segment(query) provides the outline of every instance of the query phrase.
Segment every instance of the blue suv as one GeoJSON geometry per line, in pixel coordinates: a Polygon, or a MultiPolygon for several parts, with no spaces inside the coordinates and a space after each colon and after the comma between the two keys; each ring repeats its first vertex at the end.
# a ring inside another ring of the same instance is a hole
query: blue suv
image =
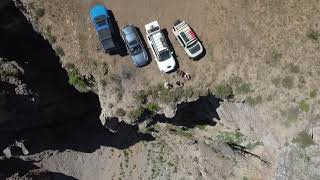
{"type": "Polygon", "coordinates": [[[91,8],[90,13],[91,20],[93,23],[97,32],[102,47],[106,53],[113,53],[117,51],[117,47],[112,37],[114,32],[112,26],[108,9],[104,6],[99,4],[91,8]]]}

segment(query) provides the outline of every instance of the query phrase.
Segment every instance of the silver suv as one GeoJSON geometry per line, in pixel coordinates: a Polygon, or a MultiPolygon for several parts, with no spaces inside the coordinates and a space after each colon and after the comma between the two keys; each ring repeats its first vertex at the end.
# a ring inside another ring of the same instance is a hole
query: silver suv
{"type": "Polygon", "coordinates": [[[184,49],[189,57],[192,58],[196,58],[203,53],[203,47],[193,30],[190,27],[185,21],[177,20],[174,24],[172,31],[176,38],[184,49]]]}
{"type": "Polygon", "coordinates": [[[135,26],[131,25],[126,25],[121,28],[121,35],[126,45],[127,51],[131,58],[134,64],[139,67],[142,67],[148,64],[149,60],[148,59],[148,55],[138,34],[135,26]]]}

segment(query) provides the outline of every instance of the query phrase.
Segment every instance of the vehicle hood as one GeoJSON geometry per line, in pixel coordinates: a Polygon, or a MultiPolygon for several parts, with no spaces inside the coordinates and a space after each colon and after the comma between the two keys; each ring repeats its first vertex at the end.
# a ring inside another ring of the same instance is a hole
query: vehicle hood
{"type": "Polygon", "coordinates": [[[131,57],[135,65],[139,67],[145,66],[148,62],[148,58],[147,54],[143,51],[141,53],[136,55],[132,55],[131,57]]]}
{"type": "Polygon", "coordinates": [[[91,19],[94,23],[94,18],[95,18],[102,15],[106,15],[107,17],[109,16],[108,11],[106,7],[100,4],[98,4],[94,6],[90,9],[90,13],[91,19]]]}
{"type": "Polygon", "coordinates": [[[164,73],[170,72],[174,70],[176,65],[176,62],[173,56],[170,57],[170,58],[164,61],[157,61],[158,66],[161,72],[166,72],[164,73]]]}
{"type": "Polygon", "coordinates": [[[189,57],[194,58],[198,57],[203,51],[203,48],[201,43],[199,42],[192,47],[188,49],[186,49],[186,51],[189,56],[189,57]]]}

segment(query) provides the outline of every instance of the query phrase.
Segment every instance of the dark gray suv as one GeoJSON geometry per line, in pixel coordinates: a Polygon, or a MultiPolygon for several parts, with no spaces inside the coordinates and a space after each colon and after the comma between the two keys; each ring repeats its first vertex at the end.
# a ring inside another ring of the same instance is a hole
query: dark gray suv
{"type": "Polygon", "coordinates": [[[126,25],[121,28],[121,35],[126,45],[126,46],[128,53],[133,61],[134,64],[139,67],[142,67],[148,64],[149,60],[148,59],[148,55],[138,34],[135,26],[131,25],[126,25]]]}

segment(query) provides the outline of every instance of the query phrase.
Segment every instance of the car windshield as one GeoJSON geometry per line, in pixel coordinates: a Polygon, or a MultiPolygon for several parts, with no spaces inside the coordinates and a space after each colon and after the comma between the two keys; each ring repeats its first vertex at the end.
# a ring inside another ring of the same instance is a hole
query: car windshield
{"type": "Polygon", "coordinates": [[[196,44],[197,44],[198,41],[196,39],[194,42],[190,43],[187,47],[187,48],[191,48],[192,47],[196,44]]]}
{"type": "Polygon", "coordinates": [[[130,49],[132,55],[136,55],[141,53],[142,52],[142,48],[140,46],[136,46],[130,49]]]}
{"type": "Polygon", "coordinates": [[[104,15],[102,15],[95,18],[96,23],[98,26],[102,26],[106,25],[106,16],[104,15]]]}
{"type": "Polygon", "coordinates": [[[128,46],[133,46],[137,44],[137,42],[138,41],[134,40],[128,43],[130,45],[128,46]]]}
{"type": "Polygon", "coordinates": [[[164,61],[170,58],[171,56],[169,51],[168,50],[164,50],[160,52],[159,53],[159,59],[160,63],[162,61],[164,61]]]}

